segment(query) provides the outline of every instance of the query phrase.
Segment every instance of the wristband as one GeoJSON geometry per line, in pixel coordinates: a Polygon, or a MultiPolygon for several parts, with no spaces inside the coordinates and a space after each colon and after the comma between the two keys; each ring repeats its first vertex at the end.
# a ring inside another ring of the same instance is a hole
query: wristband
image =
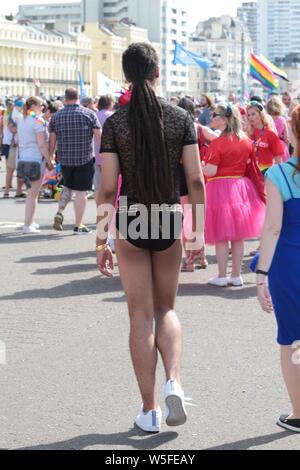
{"type": "Polygon", "coordinates": [[[266,276],[270,275],[269,274],[268,272],[258,269],[256,270],[256,274],[260,274],[266,276]]]}

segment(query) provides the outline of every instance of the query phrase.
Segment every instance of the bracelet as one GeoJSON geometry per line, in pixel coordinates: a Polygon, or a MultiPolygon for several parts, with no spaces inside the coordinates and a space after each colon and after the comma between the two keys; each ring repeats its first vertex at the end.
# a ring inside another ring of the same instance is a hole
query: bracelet
{"type": "Polygon", "coordinates": [[[256,270],[256,274],[260,274],[266,276],[270,275],[269,274],[268,272],[258,269],[256,270]]]}
{"type": "Polygon", "coordinates": [[[96,247],[96,252],[98,252],[103,251],[101,250],[107,251],[109,247],[108,243],[104,243],[106,244],[98,245],[96,247]]]}

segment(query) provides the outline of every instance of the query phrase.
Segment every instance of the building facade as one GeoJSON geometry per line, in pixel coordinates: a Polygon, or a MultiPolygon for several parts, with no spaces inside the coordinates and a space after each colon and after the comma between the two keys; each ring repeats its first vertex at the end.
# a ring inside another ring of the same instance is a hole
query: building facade
{"type": "Polygon", "coordinates": [[[81,30],[83,14],[81,2],[75,2],[73,3],[65,3],[30,5],[21,5],[16,16],[16,19],[21,22],[30,21],[31,24],[36,25],[47,25],[47,29],[54,29],[56,23],[61,21],[70,23],[72,32],[80,32],[81,30]]]}
{"type": "Polygon", "coordinates": [[[185,67],[173,64],[175,44],[176,41],[182,43],[186,48],[188,40],[187,13],[184,0],[115,0],[111,1],[105,0],[83,0],[84,4],[84,14],[86,22],[92,21],[92,18],[98,17],[103,21],[111,25],[115,23],[125,21],[134,23],[138,27],[147,30],[149,40],[153,43],[160,44],[161,50],[161,91],[165,96],[169,96],[173,94],[182,94],[186,93],[188,86],[188,73],[185,67]]]}
{"type": "Polygon", "coordinates": [[[234,92],[236,95],[241,96],[243,87],[247,82],[247,76],[250,53],[253,47],[251,39],[247,30],[245,31],[239,20],[226,15],[216,18],[211,18],[198,24],[194,35],[189,42],[189,47],[194,51],[204,56],[213,61],[214,66],[205,73],[200,67],[189,67],[189,92],[194,95],[200,91],[198,95],[205,92],[227,96],[228,92],[234,92]]]}
{"type": "Polygon", "coordinates": [[[258,11],[258,7],[257,2],[243,2],[241,6],[237,10],[237,16],[242,24],[243,24],[247,27],[254,47],[254,51],[257,52],[257,33],[258,11]]]}
{"type": "Polygon", "coordinates": [[[222,70],[221,55],[219,51],[217,51],[217,46],[215,42],[212,42],[203,37],[191,37],[189,40],[189,44],[188,49],[204,58],[207,58],[213,62],[214,66],[206,70],[199,67],[189,67],[189,93],[191,96],[198,97],[202,94],[221,94],[226,85],[226,79],[225,74],[222,70]]]}
{"type": "Polygon", "coordinates": [[[26,96],[34,93],[33,79],[39,79],[41,83],[41,92],[47,95],[63,95],[67,86],[77,86],[79,82],[78,72],[82,73],[86,81],[87,91],[90,91],[91,81],[91,42],[88,38],[81,34],[72,35],[62,31],[51,31],[40,29],[31,25],[27,26],[18,24],[14,21],[8,21],[0,16],[0,95],[5,96],[19,95],[26,96]]]}
{"type": "Polygon", "coordinates": [[[147,30],[148,38],[151,43],[160,44],[161,56],[161,87],[163,95],[182,94],[186,93],[188,86],[188,73],[185,67],[173,64],[175,41],[179,42],[187,48],[188,37],[187,13],[184,0],[81,0],[83,1],[71,4],[52,4],[19,7],[18,20],[29,20],[34,24],[47,24],[48,29],[54,29],[57,21],[71,22],[72,31],[78,31],[80,25],[95,23],[112,26],[121,22],[132,23],[137,27],[147,30]]]}
{"type": "Polygon", "coordinates": [[[259,52],[267,56],[272,61],[281,61],[287,54],[300,52],[300,4],[299,0],[258,0],[258,48],[259,52]]]}
{"type": "MultiPolygon", "coordinates": [[[[85,24],[85,33],[92,42],[92,94],[95,95],[102,93],[98,85],[98,71],[110,79],[120,84],[124,84],[125,80],[122,69],[122,54],[131,43],[136,42],[150,42],[148,36],[147,30],[135,26],[124,22],[115,22],[109,25],[90,22],[85,24]]],[[[155,43],[153,45],[158,52],[160,52],[160,45],[155,43]]]]}

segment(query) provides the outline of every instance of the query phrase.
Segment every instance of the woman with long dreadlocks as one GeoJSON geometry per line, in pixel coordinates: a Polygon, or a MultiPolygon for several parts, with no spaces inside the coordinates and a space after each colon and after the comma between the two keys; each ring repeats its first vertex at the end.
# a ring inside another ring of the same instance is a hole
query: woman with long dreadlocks
{"type": "Polygon", "coordinates": [[[127,299],[130,321],[130,352],[143,404],[134,423],[145,432],[159,432],[161,428],[162,413],[158,404],[155,379],[158,351],[161,355],[166,373],[165,402],[167,408],[166,423],[170,426],[183,425],[186,420],[184,393],[181,386],[180,373],[182,346],[181,326],[174,310],[182,253],[181,239],[182,219],[180,204],[180,164],[182,160],[194,216],[194,229],[196,233],[196,208],[204,206],[204,184],[193,120],[185,110],[173,106],[163,99],[156,96],[155,85],[159,76],[158,56],[151,45],[144,43],[134,43],[123,53],[123,68],[126,79],[131,85],[132,96],[129,104],[118,111],[106,121],[103,130],[101,149],[103,182],[101,189],[97,223],[97,263],[101,273],[111,278],[113,269],[113,257],[106,238],[107,228],[110,221],[117,190],[119,172],[122,176],[121,194],[116,221],[116,252],[121,280],[127,299]],[[108,207],[111,214],[107,218],[108,207]]]}

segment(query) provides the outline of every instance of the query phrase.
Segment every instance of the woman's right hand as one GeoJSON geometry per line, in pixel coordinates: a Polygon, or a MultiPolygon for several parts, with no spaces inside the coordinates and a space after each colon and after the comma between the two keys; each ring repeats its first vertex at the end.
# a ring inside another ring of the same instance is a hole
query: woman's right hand
{"type": "Polygon", "coordinates": [[[108,248],[97,253],[97,265],[100,272],[107,277],[113,277],[114,262],[113,261],[113,255],[110,247],[106,247],[108,248]]]}
{"type": "Polygon", "coordinates": [[[53,170],[55,167],[54,162],[50,160],[47,160],[46,162],[46,166],[49,171],[53,170]]]}
{"type": "Polygon", "coordinates": [[[257,294],[258,300],[261,306],[262,310],[269,314],[273,313],[274,310],[271,297],[269,290],[269,289],[266,283],[262,283],[257,285],[257,294]]]}

